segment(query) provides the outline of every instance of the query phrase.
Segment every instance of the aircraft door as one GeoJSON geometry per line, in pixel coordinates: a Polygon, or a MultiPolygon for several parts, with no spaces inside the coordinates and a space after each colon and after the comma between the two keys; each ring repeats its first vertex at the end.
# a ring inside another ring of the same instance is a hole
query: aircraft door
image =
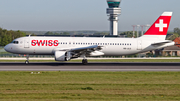
{"type": "Polygon", "coordinates": [[[137,50],[142,50],[142,40],[138,40],[137,45],[137,50]]]}
{"type": "Polygon", "coordinates": [[[29,38],[25,38],[27,39],[24,39],[24,48],[29,48],[29,43],[30,45],[29,38]]]}

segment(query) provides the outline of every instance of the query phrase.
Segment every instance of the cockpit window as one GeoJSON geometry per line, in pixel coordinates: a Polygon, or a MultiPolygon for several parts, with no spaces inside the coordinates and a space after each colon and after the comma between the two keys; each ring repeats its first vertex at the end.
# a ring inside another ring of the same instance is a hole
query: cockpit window
{"type": "Polygon", "coordinates": [[[12,43],[16,44],[20,43],[17,41],[12,41],[12,43]]]}

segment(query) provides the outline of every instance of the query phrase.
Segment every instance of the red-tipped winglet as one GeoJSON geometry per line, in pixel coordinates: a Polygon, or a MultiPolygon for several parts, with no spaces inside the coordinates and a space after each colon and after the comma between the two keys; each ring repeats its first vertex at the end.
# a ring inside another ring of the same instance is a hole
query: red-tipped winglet
{"type": "Polygon", "coordinates": [[[168,30],[171,18],[172,14],[172,12],[164,12],[156,21],[149,29],[144,35],[166,35],[168,30]]]}

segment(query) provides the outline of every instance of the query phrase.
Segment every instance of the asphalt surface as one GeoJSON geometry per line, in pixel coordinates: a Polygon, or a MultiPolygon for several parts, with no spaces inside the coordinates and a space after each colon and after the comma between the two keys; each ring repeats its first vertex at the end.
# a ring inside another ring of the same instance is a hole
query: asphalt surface
{"type": "Polygon", "coordinates": [[[52,63],[45,62],[31,63],[27,65],[24,63],[13,63],[7,62],[9,63],[0,63],[0,71],[180,71],[180,63],[90,63],[87,65],[83,65],[80,63],[66,63],[50,62],[52,63]]]}

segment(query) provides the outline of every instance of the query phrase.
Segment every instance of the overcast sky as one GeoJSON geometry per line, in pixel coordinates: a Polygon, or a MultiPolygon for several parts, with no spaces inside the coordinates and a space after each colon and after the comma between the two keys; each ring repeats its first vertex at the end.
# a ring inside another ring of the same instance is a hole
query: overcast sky
{"type": "MultiPolygon", "coordinates": [[[[0,0],[0,27],[7,29],[17,30],[40,31],[59,31],[86,30],[109,31],[109,25],[108,16],[106,15],[106,11],[107,5],[106,0],[0,0]]],[[[119,17],[119,31],[125,31],[134,29],[130,26],[137,24],[143,25],[147,24],[151,24],[165,11],[173,11],[173,15],[169,31],[176,27],[180,27],[180,0],[122,0],[120,7],[122,8],[122,13],[119,17]]]]}

